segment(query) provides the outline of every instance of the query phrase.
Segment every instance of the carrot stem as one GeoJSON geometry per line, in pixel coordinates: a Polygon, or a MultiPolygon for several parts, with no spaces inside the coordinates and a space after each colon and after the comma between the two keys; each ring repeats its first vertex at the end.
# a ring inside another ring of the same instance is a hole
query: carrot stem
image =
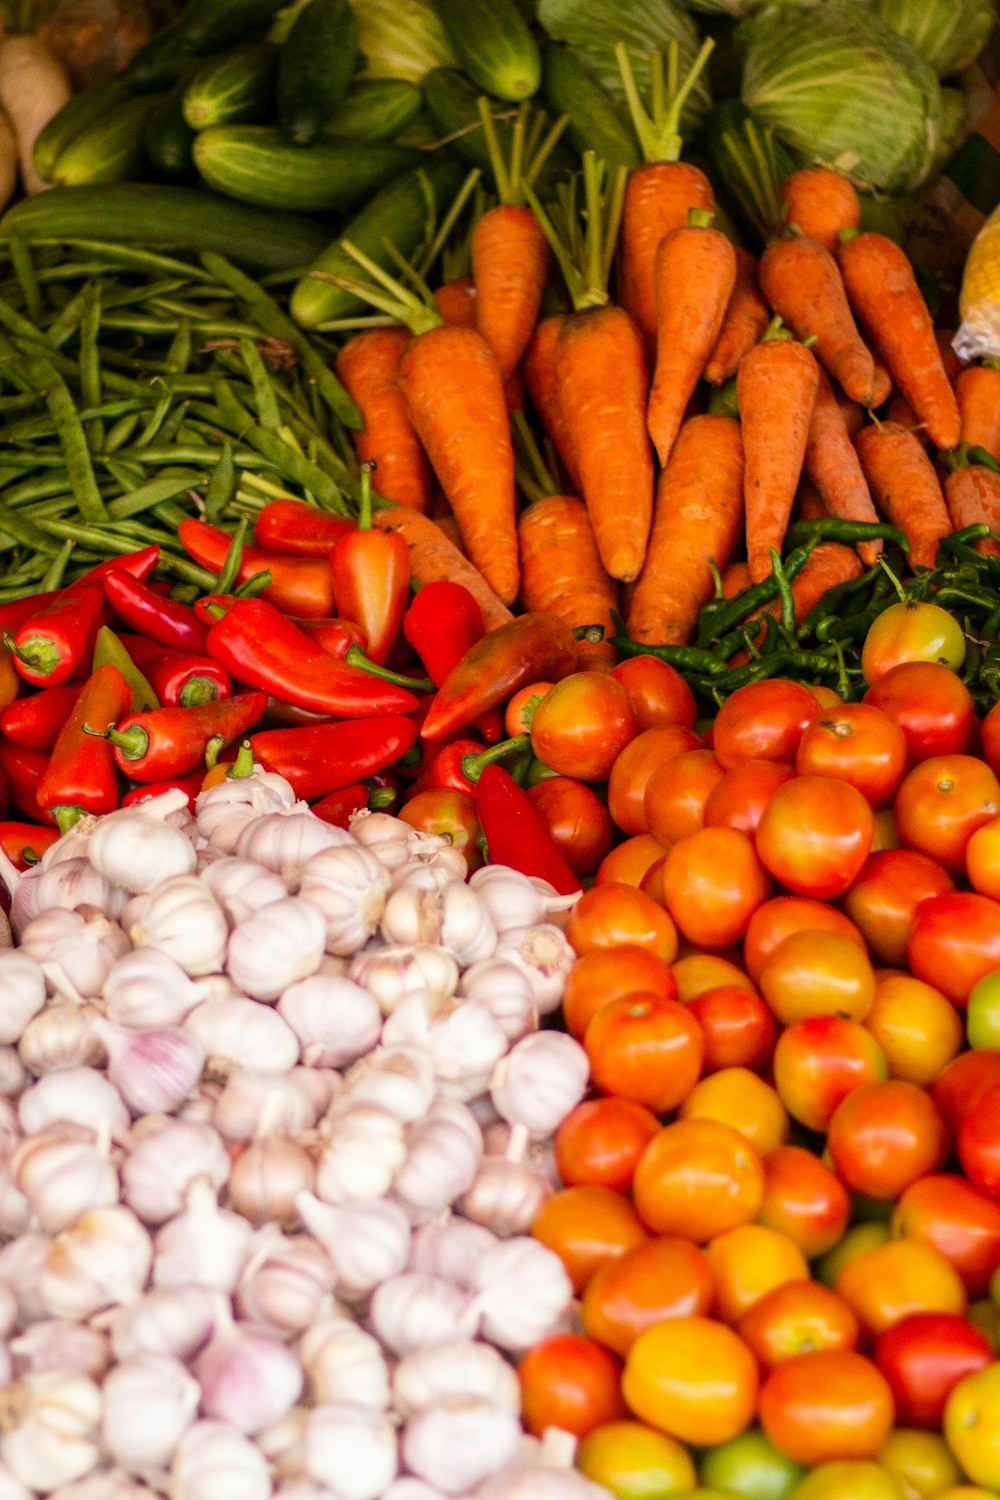
{"type": "Polygon", "coordinates": [[[667,45],[666,76],[664,80],[664,61],[662,52],[657,49],[650,53],[651,86],[650,91],[650,109],[646,109],[642,101],[626,46],[621,42],[615,43],[614,52],[621,76],[632,123],[646,162],[679,160],[683,143],[680,131],[680,118],[687,100],[715,45],[711,37],[705,39],[691,68],[682,81],[678,82],[679,58],[677,43],[672,38],[667,45]]]}
{"type": "Polygon", "coordinates": [[[576,203],[575,185],[558,197],[562,222],[558,229],[528,182],[522,183],[525,197],[536,215],[559,266],[575,310],[605,305],[609,301],[607,288],[621,218],[628,173],[623,164],[610,173],[591,149],[582,154],[585,226],[581,233],[580,218],[576,203]]]}

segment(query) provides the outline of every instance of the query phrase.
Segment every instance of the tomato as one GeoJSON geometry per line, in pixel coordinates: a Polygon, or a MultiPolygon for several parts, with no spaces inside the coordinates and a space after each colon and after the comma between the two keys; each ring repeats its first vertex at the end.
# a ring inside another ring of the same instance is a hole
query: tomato
{"type": "Polygon", "coordinates": [[[840,1241],[849,1221],[851,1205],[847,1190],[832,1171],[814,1153],[798,1146],[781,1146],[768,1153],[763,1160],[764,1190],[756,1221],[789,1235],[809,1260],[828,1251],[840,1241]]]}
{"type": "Polygon", "coordinates": [[[758,1405],[759,1418],[764,1431],[779,1450],[801,1465],[817,1465],[835,1459],[865,1459],[878,1451],[892,1427],[894,1412],[890,1385],[870,1360],[852,1349],[831,1349],[804,1353],[774,1365],[761,1386],[758,1405]]]}
{"type": "Polygon", "coordinates": [[[680,999],[686,1003],[709,990],[725,985],[745,989],[752,992],[754,987],[749,977],[734,963],[716,954],[690,953],[676,960],[673,966],[673,973],[680,999]]]}
{"type": "Polygon", "coordinates": [[[861,1024],[839,1015],[824,1014],[797,1021],[786,1027],[777,1041],[773,1064],[775,1084],[782,1103],[793,1117],[810,1130],[825,1131],[838,1105],[856,1087],[887,1078],[886,1061],[877,1042],[861,1024]]]}
{"type": "Polygon", "coordinates": [[[615,824],[625,833],[635,835],[648,831],[644,800],[648,781],[664,762],[703,745],[702,739],[690,729],[681,725],[667,724],[643,730],[621,751],[611,769],[608,781],[608,809],[615,824]]]}
{"type": "Polygon", "coordinates": [[[663,846],[649,834],[640,834],[623,841],[612,849],[601,863],[595,875],[595,884],[620,883],[638,887],[649,866],[666,853],[663,846]]]}
{"type": "Polygon", "coordinates": [[[637,1162],[645,1147],[660,1127],[655,1115],[632,1099],[609,1096],[582,1102],[564,1119],[555,1136],[555,1159],[560,1178],[567,1185],[601,1185],[625,1192],[630,1187],[637,1162]]]}
{"type": "Polygon", "coordinates": [[[987,1091],[964,1117],[958,1130],[957,1151],[962,1168],[973,1184],[994,1197],[1000,1196],[1000,1085],[987,1091]]]}
{"type": "Polygon", "coordinates": [[[979,1049],[961,1053],[946,1066],[932,1084],[930,1091],[951,1132],[956,1135],[963,1119],[995,1085],[1000,1084],[1000,1049],[979,1049]]]}
{"type": "Polygon", "coordinates": [[[622,1388],[627,1403],[639,1417],[684,1442],[704,1446],[729,1441],[747,1427],[752,1420],[758,1388],[758,1374],[755,1358],[735,1333],[724,1324],[703,1316],[668,1320],[647,1330],[632,1344],[626,1359],[622,1388]]]}
{"type": "Polygon", "coordinates": [[[704,827],[731,827],[751,836],[755,833],[764,809],[774,792],[795,775],[794,768],[786,763],[766,760],[751,760],[742,762],[726,772],[709,793],[704,805],[704,827]]]}
{"type": "Polygon", "coordinates": [[[745,761],[758,760],[793,762],[805,726],[816,713],[816,700],[808,689],[790,680],[771,678],[752,683],[738,689],[725,700],[714,719],[713,746],[720,763],[727,770],[745,761]]]}
{"type": "Polygon", "coordinates": [[[665,895],[663,885],[663,873],[666,860],[666,854],[655,861],[648,869],[639,885],[639,889],[660,905],[665,906],[665,895]]]}
{"type": "Polygon", "coordinates": [[[836,1244],[816,1261],[814,1270],[817,1278],[825,1285],[832,1289],[841,1270],[850,1260],[872,1248],[888,1242],[890,1235],[888,1223],[881,1219],[862,1221],[851,1225],[836,1244]]]}
{"type": "Polygon", "coordinates": [[[832,1461],[819,1465],[810,1471],[795,1492],[794,1500],[908,1500],[897,1479],[879,1463],[865,1462],[832,1461]]]}
{"type": "Polygon", "coordinates": [[[669,965],[677,953],[677,936],[673,921],[663,908],[637,889],[624,883],[611,882],[593,887],[582,895],[570,912],[566,926],[566,936],[578,956],[596,949],[615,948],[623,944],[632,944],[648,949],[669,965]]]}
{"type": "Polygon", "coordinates": [[[471,871],[481,866],[483,859],[478,842],[481,832],[474,799],[462,792],[441,788],[434,788],[414,795],[395,814],[403,821],[419,831],[445,836],[465,858],[471,871]]]}
{"type": "Polygon", "coordinates": [[[956,673],[961,667],[965,656],[965,638],[960,622],[940,606],[929,602],[906,600],[890,605],[880,613],[869,628],[862,647],[861,666],[865,681],[871,684],[902,663],[915,662],[939,663],[956,673]]]}
{"type": "Polygon", "coordinates": [[[648,1145],[637,1166],[633,1184],[634,1203],[643,1222],[656,1234],[681,1234],[702,1243],[755,1217],[763,1198],[764,1173],[760,1155],[739,1131],[714,1120],[679,1120],[665,1126],[648,1145]]]}
{"type": "Polygon", "coordinates": [[[938,1434],[913,1429],[899,1428],[891,1432],[877,1455],[878,1461],[901,1483],[904,1500],[929,1500],[930,1496],[938,1497],[948,1484],[961,1482],[961,1471],[943,1438],[938,1434]]]}
{"type": "Polygon", "coordinates": [[[867,1335],[878,1335],[904,1318],[920,1312],[941,1312],[960,1316],[965,1313],[967,1299],[961,1280],[951,1264],[933,1247],[916,1240],[892,1239],[855,1257],[841,1269],[835,1280],[834,1290],[849,1303],[867,1335]]]}
{"type": "Polygon", "coordinates": [[[749,836],[732,828],[702,828],[676,842],[665,857],[663,881],[666,906],[682,935],[697,946],[711,949],[728,947],[742,937],[752,912],[769,896],[770,881],[755,852],[749,836]]]}
{"type": "Polygon", "coordinates": [[[891,800],[905,773],[907,762],[907,743],[902,730],[886,713],[870,704],[844,704],[833,711],[822,711],[811,719],[804,730],[795,756],[795,767],[799,774],[837,777],[855,787],[875,809],[891,800]]]}
{"type": "Polygon", "coordinates": [[[602,1004],[638,990],[648,991],[669,999],[677,998],[677,984],[669,965],[648,948],[632,944],[623,944],[619,946],[595,948],[579,957],[568,975],[563,1000],[563,1016],[570,1033],[581,1039],[592,1016],[602,1004]]]}
{"type": "Polygon", "coordinates": [[[573,871],[580,875],[592,875],[613,846],[615,835],[609,812],[593,790],[582,781],[562,776],[544,778],[528,789],[528,797],[542,815],[553,839],[573,871]]]}
{"type": "Polygon", "coordinates": [[[964,851],[965,869],[969,882],[976,891],[996,899],[1000,896],[1000,816],[984,822],[970,835],[964,851]]]}
{"type": "Polygon", "coordinates": [[[558,774],[586,780],[603,780],[607,778],[618,755],[639,730],[628,691],[608,673],[599,671],[579,671],[561,679],[544,697],[534,711],[530,732],[533,751],[540,760],[558,774]]]}
{"type": "Polygon", "coordinates": [[[1000,813],[1000,782],[984,762],[967,754],[927,758],[909,771],[899,788],[894,801],[894,819],[903,845],[918,850],[936,860],[954,875],[964,872],[966,846],[972,834],[1000,813]]]}
{"type": "Polygon", "coordinates": [[[994,1360],[989,1341],[965,1317],[952,1313],[931,1311],[914,1313],[901,1319],[879,1334],[874,1349],[875,1361],[893,1390],[898,1420],[902,1423],[918,1427],[937,1429],[941,1423],[948,1395],[956,1383],[966,1375],[986,1368],[994,1360]]]}
{"type": "Polygon", "coordinates": [[[556,1193],[543,1204],[532,1225],[532,1235],[560,1257],[576,1291],[580,1293],[598,1270],[648,1238],[641,1220],[629,1201],[622,1194],[601,1185],[572,1186],[556,1193]]]}
{"type": "Polygon", "coordinates": [[[740,985],[731,984],[710,988],[693,997],[688,1003],[702,1030],[705,1048],[702,1073],[708,1074],[731,1067],[761,1068],[769,1061],[773,1053],[777,1031],[773,1016],[764,1002],[755,992],[740,985]]]}
{"type": "Polygon", "coordinates": [[[581,1303],[581,1320],[585,1333],[624,1358],[636,1338],[646,1329],[667,1319],[705,1315],[710,1311],[714,1294],[714,1278],[706,1257],[689,1239],[669,1236],[650,1239],[599,1270],[588,1283],[581,1303]]]}
{"type": "Polygon", "coordinates": [[[995,1048],[1000,1041],[1000,969],[987,975],[974,986],[969,995],[966,1012],[966,1034],[970,1048],[995,1048]]]}
{"type": "Polygon", "coordinates": [[[641,655],[624,659],[613,669],[612,676],[619,681],[630,695],[640,731],[662,724],[677,725],[694,728],[698,715],[695,699],[689,686],[678,671],[667,663],[652,655],[641,655]]]}
{"type": "Polygon", "coordinates": [[[588,1479],[605,1487],[619,1500],[662,1500],[663,1495],[689,1491],[695,1486],[697,1476],[693,1462],[685,1447],[672,1438],[640,1422],[624,1420],[605,1424],[592,1430],[582,1441],[576,1454],[576,1468],[588,1479]]]}
{"type": "Polygon", "coordinates": [[[1000,903],[974,892],[953,891],[930,897],[920,903],[914,914],[907,950],[908,965],[916,976],[939,989],[956,1005],[963,1006],[975,984],[1000,966],[1000,903]]]}
{"type": "Polygon", "coordinates": [[[844,896],[844,905],[848,915],[860,930],[875,959],[887,965],[902,966],[906,960],[908,936],[915,909],[922,900],[954,889],[954,880],[938,862],[916,851],[901,848],[882,850],[871,854],[857,877],[844,896]]]}
{"type": "Polygon", "coordinates": [[[877,979],[873,1006],[865,1019],[865,1028],[878,1042],[888,1067],[889,1077],[903,1078],[927,1088],[961,1047],[964,1039],[961,1018],[941,991],[906,974],[889,974],[877,979]]]}
{"type": "Polygon", "coordinates": [[[755,1302],[740,1318],[737,1330],[765,1369],[802,1353],[820,1349],[853,1349],[857,1346],[860,1330],[853,1310],[840,1295],[806,1276],[781,1282],[755,1302]]]}
{"type": "Polygon", "coordinates": [[[983,758],[995,773],[1000,774],[1000,712],[997,711],[998,705],[994,704],[983,719],[980,728],[981,752],[983,758]]]}
{"type": "Polygon", "coordinates": [[[711,748],[690,749],[661,763],[646,782],[643,810],[648,830],[666,848],[703,826],[705,802],[712,789],[722,778],[724,771],[711,748]]]}
{"type": "Polygon", "coordinates": [[[716,1237],[707,1244],[705,1254],[715,1280],[714,1314],[729,1324],[735,1324],[766,1295],[786,1283],[806,1280],[810,1272],[800,1248],[787,1235],[759,1224],[745,1224],[716,1237]]]}
{"type": "Polygon", "coordinates": [[[958,1273],[972,1298],[986,1295],[993,1274],[1000,1265],[1000,1204],[958,1175],[932,1174],[920,1178],[905,1190],[893,1210],[890,1225],[893,1234],[929,1243],[948,1259],[958,1273]]]}
{"type": "Polygon", "coordinates": [[[944,1435],[962,1468],[971,1480],[994,1491],[1000,1486],[1000,1362],[993,1362],[984,1369],[965,1376],[954,1385],[947,1399],[943,1423],[944,1435]]]}
{"type": "Polygon", "coordinates": [[[947,1154],[947,1126],[931,1096],[904,1079],[866,1084],[850,1093],[837,1108],[828,1127],[827,1146],[839,1176],[850,1189],[879,1200],[896,1199],[916,1178],[939,1169],[947,1154]]]}
{"type": "Polygon", "coordinates": [[[529,732],[535,708],[555,684],[549,681],[538,681],[518,690],[508,701],[504,715],[504,731],[508,738],[529,732]]]}
{"type": "Polygon", "coordinates": [[[797,894],[827,899],[846,891],[860,871],[870,851],[873,832],[873,815],[870,805],[854,787],[830,777],[798,776],[777,789],[764,811],[756,835],[756,850],[762,863],[775,879],[797,894]]]}
{"type": "Polygon", "coordinates": [[[861,1021],[865,1019],[874,1001],[875,983],[874,972],[865,952],[849,939],[832,932],[807,930],[790,933],[770,954],[759,978],[762,994],[778,1020],[786,1024],[812,1016],[835,1015],[861,1021]]]}
{"type": "Polygon", "coordinates": [[[885,672],[865,694],[862,701],[882,709],[900,726],[907,741],[910,763],[914,764],[929,757],[964,752],[970,745],[975,714],[973,701],[967,686],[947,667],[933,661],[902,663],[885,672]]]}
{"type": "Polygon", "coordinates": [[[762,1156],[784,1143],[789,1133],[789,1118],[775,1089],[743,1066],[718,1070],[695,1085],[683,1101],[679,1117],[686,1119],[713,1119],[732,1126],[747,1138],[762,1156]]]}
{"type": "Polygon", "coordinates": [[[568,1333],[554,1335],[537,1343],[520,1358],[517,1368],[522,1404],[522,1420],[528,1432],[539,1436],[548,1427],[556,1427],[582,1437],[601,1424],[628,1415],[620,1390],[621,1362],[601,1345],[580,1335],[568,1333]]]}
{"type": "Polygon", "coordinates": [[[778,1451],[759,1428],[753,1428],[724,1444],[717,1445],[702,1456],[700,1464],[700,1477],[705,1483],[716,1486],[726,1494],[740,1497],[744,1500],[789,1500],[803,1476],[803,1470],[778,1451]]]}
{"type": "Polygon", "coordinates": [[[834,907],[824,902],[806,897],[782,895],[770,899],[758,907],[750,919],[744,939],[744,961],[751,980],[758,981],[770,955],[782,941],[793,933],[806,930],[832,932],[849,939],[865,952],[865,940],[853,922],[834,907]]]}
{"type": "Polygon", "coordinates": [[[590,1061],[592,1078],[597,1087],[643,1104],[655,1113],[664,1114],[676,1108],[692,1089],[700,1074],[704,1048],[703,1038],[695,1016],[681,1002],[641,991],[607,1002],[596,1011],[584,1034],[584,1046],[590,1061]]]}

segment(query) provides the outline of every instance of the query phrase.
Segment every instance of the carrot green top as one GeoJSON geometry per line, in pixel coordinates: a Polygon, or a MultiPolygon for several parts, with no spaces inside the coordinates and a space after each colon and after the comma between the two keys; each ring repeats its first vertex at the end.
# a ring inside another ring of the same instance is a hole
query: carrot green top
{"type": "Polygon", "coordinates": [[[621,41],[615,45],[615,56],[619,68],[633,126],[646,162],[670,162],[679,160],[683,144],[680,132],[680,117],[691,91],[698,79],[715,44],[711,37],[705,39],[689,72],[682,80],[678,79],[678,46],[673,38],[668,44],[665,68],[663,53],[657,49],[650,53],[651,89],[648,109],[643,105],[626,47],[621,41]]]}
{"type": "Polygon", "coordinates": [[[505,160],[488,99],[484,96],[478,99],[478,108],[499,202],[503,205],[519,205],[524,202],[523,185],[534,187],[540,173],[568,122],[568,115],[563,115],[555,121],[544,135],[547,118],[543,112],[532,109],[526,101],[519,106],[512,131],[509,162],[505,160]]]}
{"type": "Polygon", "coordinates": [[[559,266],[575,310],[604,305],[609,301],[608,282],[621,218],[628,172],[623,164],[610,172],[591,149],[582,154],[583,208],[577,202],[578,177],[568,185],[560,185],[550,217],[529,185],[524,183],[524,194],[537,216],[559,266]]]}

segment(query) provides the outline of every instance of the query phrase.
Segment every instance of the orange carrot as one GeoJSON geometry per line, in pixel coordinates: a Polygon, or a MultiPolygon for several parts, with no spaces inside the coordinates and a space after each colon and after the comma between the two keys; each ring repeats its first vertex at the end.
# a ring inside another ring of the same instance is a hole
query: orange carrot
{"type": "Polygon", "coordinates": [[[461,277],[445,282],[434,294],[434,300],[444,323],[449,326],[474,327],[476,316],[476,287],[472,278],[461,277]]]}
{"type": "Polygon", "coordinates": [[[860,225],[860,204],[855,189],[847,178],[827,168],[813,166],[792,173],[780,186],[779,195],[784,207],[784,219],[788,228],[819,243],[831,254],[836,251],[840,230],[855,229],[860,225]]]}
{"type": "Polygon", "coordinates": [[[800,481],[796,494],[792,512],[792,520],[798,520],[828,518],[830,513],[819,491],[809,479],[802,477],[800,481]]]}
{"type": "Polygon", "coordinates": [[[752,584],[748,565],[742,561],[730,562],[722,572],[722,580],[723,596],[727,599],[731,598],[752,584]]]}
{"type": "Polygon", "coordinates": [[[510,622],[512,614],[499,599],[476,568],[457,550],[440,525],[419,513],[399,506],[380,509],[373,516],[373,525],[383,529],[391,529],[402,534],[409,547],[413,580],[420,584],[448,580],[463,584],[476,599],[482,609],[487,631],[510,622]]]}
{"type": "Polygon", "coordinates": [[[578,469],[572,452],[570,436],[563,418],[559,402],[555,363],[555,349],[557,336],[564,320],[564,314],[555,314],[541,320],[527,349],[522,364],[523,378],[533,406],[555,448],[560,461],[575,489],[579,490],[578,469]]]}
{"type": "MultiPolygon", "coordinates": [[[[835,542],[822,542],[815,547],[803,567],[790,584],[794,605],[795,623],[800,624],[829,588],[860,576],[863,567],[857,554],[851,547],[835,542]]],[[[754,611],[748,618],[761,620],[765,612],[780,619],[780,602],[776,600],[754,611]]],[[[744,664],[749,659],[749,653],[741,650],[729,661],[732,666],[744,664]]],[[[763,631],[763,624],[753,638],[756,643],[763,631]]],[[[727,576],[732,569],[727,569],[722,579],[725,590],[727,576]]]]}
{"type": "Polygon", "coordinates": [[[909,561],[911,568],[933,567],[938,543],[952,528],[942,490],[932,463],[915,435],[900,425],[886,422],[865,426],[855,440],[861,463],[877,506],[889,522],[903,531],[910,544],[909,561]]]}
{"type": "Polygon", "coordinates": [[[935,328],[935,340],[937,344],[945,372],[949,380],[954,383],[964,366],[953,345],[954,331],[935,328]]]}
{"type": "Polygon", "coordinates": [[[689,419],[681,428],[658,482],[653,522],[646,558],[629,606],[628,627],[632,638],[648,644],[688,644],[702,606],[712,597],[714,580],[710,563],[724,569],[742,533],[744,516],[743,493],[743,448],[739,424],[729,417],[705,415],[689,419]]]}
{"type": "Polygon", "coordinates": [[[768,244],[760,261],[759,280],[764,297],[800,340],[815,337],[815,356],[852,399],[869,408],[873,402],[874,361],[857,330],[834,257],[815,241],[799,235],[768,244]]]}
{"type": "Polygon", "coordinates": [[[735,247],[737,270],[736,281],[715,347],[704,369],[704,377],[710,384],[719,385],[734,375],[743,356],[761,338],[770,321],[770,313],[757,287],[757,260],[742,247],[735,247]]]}
{"type": "Polygon", "coordinates": [[[615,633],[610,613],[618,604],[617,590],[601,564],[587,509],[581,501],[572,497],[552,495],[533,502],[522,512],[518,525],[521,572],[521,600],[528,613],[552,613],[574,628],[585,625],[603,625],[606,640],[594,643],[579,641],[580,669],[615,665],[616,652],[606,639],[615,633]]]}
{"type": "Polygon", "coordinates": [[[365,330],[349,339],[336,358],[336,373],[361,412],[365,430],[352,434],[360,460],[376,463],[376,488],[388,499],[420,511],[427,511],[430,499],[431,473],[427,458],[411,422],[396,381],[400,356],[410,337],[406,329],[394,327],[365,330]]]}
{"type": "Polygon", "coordinates": [[[666,464],[685,415],[685,411],[719,335],[736,280],[736,256],[727,236],[711,227],[711,217],[696,210],[689,215],[689,225],[671,232],[660,242],[655,259],[657,308],[656,363],[647,414],[647,426],[661,463],[666,464]]]}
{"type": "MultiPolygon", "coordinates": [[[[984,523],[994,532],[1000,532],[1000,475],[984,466],[965,465],[949,473],[944,481],[944,494],[952,527],[956,530],[972,525],[984,523]]],[[[973,544],[982,555],[1000,556],[1000,544],[990,536],[973,544]]]]}
{"type": "MultiPolygon", "coordinates": [[[[877,523],[879,519],[845,420],[827,375],[821,371],[813,409],[804,461],[805,473],[820,493],[829,515],[845,520],[877,523]]],[[[866,564],[871,567],[882,550],[882,541],[860,543],[859,551],[866,564]]]]}
{"type": "Polygon", "coordinates": [[[843,240],[839,252],[839,263],[850,304],[873,338],[897,386],[926,427],[932,442],[941,449],[956,447],[962,435],[957,401],[944,367],[931,319],[908,259],[903,250],[887,237],[871,231],[843,240]]]}
{"type": "Polygon", "coordinates": [[[443,534],[463,557],[467,557],[467,553],[459,526],[454,514],[449,512],[435,518],[435,523],[443,534]]]}
{"type": "Polygon", "coordinates": [[[819,378],[819,368],[810,350],[788,337],[784,330],[774,328],[742,360],[736,378],[745,453],[744,485],[748,563],[755,583],[771,575],[771,548],[780,551],[802,469],[819,378]]]}
{"type": "Polygon", "coordinates": [[[878,408],[888,401],[893,391],[893,383],[889,371],[877,350],[872,346],[868,340],[862,339],[872,356],[874,367],[874,372],[872,402],[872,408],[878,408]]]}
{"type": "Polygon", "coordinates": [[[961,441],[967,445],[982,447],[996,460],[1000,461],[1000,369],[990,364],[972,365],[961,371],[954,384],[961,417],[961,441]]]}

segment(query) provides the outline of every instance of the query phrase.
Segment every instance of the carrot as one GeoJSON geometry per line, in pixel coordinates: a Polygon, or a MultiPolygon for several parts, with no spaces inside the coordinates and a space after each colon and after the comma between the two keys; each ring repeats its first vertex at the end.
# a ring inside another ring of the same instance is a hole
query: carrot
{"type": "Polygon", "coordinates": [[[954,331],[935,328],[935,340],[937,344],[945,372],[949,380],[954,382],[965,366],[959,357],[953,345],[954,331]]]}
{"type": "Polygon", "coordinates": [[[555,345],[565,314],[554,314],[541,320],[523,358],[522,371],[525,385],[533,406],[555,448],[557,455],[574,489],[579,490],[578,470],[571,446],[570,436],[559,405],[555,360],[555,345]]]}
{"type": "MultiPolygon", "coordinates": [[[[1000,532],[1000,475],[984,466],[966,465],[952,471],[945,478],[944,495],[952,527],[958,530],[970,525],[985,523],[993,532],[1000,532]]],[[[1000,557],[1000,544],[990,536],[974,543],[976,550],[982,554],[1000,557]]]]}
{"type": "Polygon", "coordinates": [[[468,557],[462,537],[461,530],[453,514],[449,512],[436,518],[435,523],[445,536],[463,557],[468,557]]]}
{"type": "Polygon", "coordinates": [[[954,385],[961,415],[961,443],[984,448],[995,460],[1000,461],[1000,370],[993,364],[972,365],[960,372],[954,385]]]}
{"type": "Polygon", "coordinates": [[[779,191],[785,222],[788,228],[819,243],[832,255],[836,251],[840,230],[855,229],[860,225],[860,205],[856,191],[848,179],[825,167],[813,166],[794,172],[781,183],[779,191]]]}
{"type": "Polygon", "coordinates": [[[604,626],[604,642],[579,641],[580,669],[615,665],[616,649],[606,641],[615,631],[610,612],[617,607],[617,590],[602,566],[586,506],[574,497],[551,495],[534,501],[522,512],[518,525],[521,573],[521,600],[526,612],[554,614],[573,628],[591,624],[604,626]]]}
{"type": "Polygon", "coordinates": [[[909,561],[911,568],[933,567],[938,543],[952,529],[943,494],[932,464],[916,435],[901,425],[886,422],[865,426],[857,436],[855,443],[862,466],[877,506],[889,522],[903,530],[910,544],[909,561]]]}
{"type": "Polygon", "coordinates": [[[760,287],[768,303],[800,340],[815,336],[815,356],[852,399],[869,408],[873,403],[874,361],[858,333],[834,257],[814,240],[795,236],[770,243],[761,258],[759,272],[760,287]]]}
{"type": "Polygon", "coordinates": [[[741,247],[735,247],[737,270],[736,281],[715,347],[706,364],[703,375],[710,384],[719,385],[734,375],[743,356],[761,338],[770,321],[770,313],[757,287],[757,262],[755,257],[741,247]]]}
{"type": "Polygon", "coordinates": [[[830,514],[822,495],[810,480],[804,477],[800,481],[796,494],[792,512],[792,519],[797,520],[828,518],[830,514]]]}
{"type": "Polygon", "coordinates": [[[866,414],[863,408],[851,400],[840,390],[835,390],[834,394],[839,406],[852,441],[857,433],[866,422],[866,414]]]}
{"type": "MultiPolygon", "coordinates": [[[[820,542],[813,550],[803,567],[790,584],[794,605],[794,616],[797,624],[801,623],[829,588],[860,576],[862,564],[857,554],[851,547],[835,542],[820,542]]],[[[765,612],[780,619],[780,601],[775,601],[754,611],[748,618],[761,620],[765,612]]],[[[730,665],[740,665],[749,660],[749,654],[741,650],[730,660],[730,665]]],[[[727,578],[733,565],[723,575],[724,591],[727,586],[727,578]]],[[[763,631],[763,624],[754,639],[758,640],[763,631]]],[[[749,575],[742,587],[748,586],[749,575]]]]}
{"type": "Polygon", "coordinates": [[[736,279],[736,255],[727,237],[711,227],[711,218],[706,211],[692,210],[686,227],[672,231],[660,242],[655,259],[657,307],[656,364],[647,412],[647,426],[661,463],[666,465],[691,397],[718,338],[736,279]]]}
{"type": "Polygon", "coordinates": [[[753,581],[761,581],[772,572],[770,549],[780,551],[802,469],[819,378],[819,367],[809,349],[791,339],[786,330],[773,325],[762,341],[743,358],[736,376],[745,454],[744,485],[748,563],[753,581]]]}
{"type": "MultiPolygon", "coordinates": [[[[877,523],[878,516],[844,417],[826,373],[821,371],[813,408],[803,469],[821,495],[829,515],[845,520],[877,523]]],[[[882,541],[860,543],[859,551],[866,564],[871,567],[882,550],[882,541]]]]}
{"type": "Polygon", "coordinates": [[[928,309],[915,278],[911,264],[902,249],[885,236],[869,231],[843,240],[837,256],[850,304],[870,333],[896,385],[926,427],[929,436],[937,448],[950,449],[960,442],[961,426],[957,401],[945,370],[928,309]]]}
{"type": "Polygon", "coordinates": [[[376,487],[385,498],[425,513],[430,503],[431,475],[428,461],[409,417],[396,381],[400,355],[411,337],[404,328],[369,329],[350,338],[338,354],[335,367],[337,375],[360,410],[365,428],[352,434],[360,460],[376,464],[376,487]]]}
{"type": "Polygon", "coordinates": [[[687,644],[693,634],[700,609],[712,597],[714,580],[711,565],[724,569],[742,534],[744,515],[743,490],[743,447],[739,424],[729,417],[704,415],[691,418],[682,427],[658,483],[652,528],[646,558],[629,606],[628,627],[631,638],[649,644],[687,644]]]}
{"type": "Polygon", "coordinates": [[[724,598],[728,599],[741,592],[752,584],[748,565],[742,561],[730,562],[722,573],[722,586],[724,598]]]}
{"type": "Polygon", "coordinates": [[[888,401],[893,391],[893,383],[889,371],[877,350],[867,340],[862,339],[872,356],[874,367],[874,376],[872,394],[872,408],[878,408],[888,401]]]}
{"type": "Polygon", "coordinates": [[[449,326],[474,327],[476,314],[475,304],[476,292],[475,283],[471,277],[461,277],[445,282],[434,294],[435,303],[444,323],[449,326]]]}
{"type": "Polygon", "coordinates": [[[445,580],[460,583],[472,593],[483,612],[488,631],[510,622],[512,615],[492,590],[479,572],[457,549],[438,523],[401,505],[379,509],[373,516],[373,526],[400,532],[410,548],[411,571],[414,581],[420,584],[445,580]]]}

